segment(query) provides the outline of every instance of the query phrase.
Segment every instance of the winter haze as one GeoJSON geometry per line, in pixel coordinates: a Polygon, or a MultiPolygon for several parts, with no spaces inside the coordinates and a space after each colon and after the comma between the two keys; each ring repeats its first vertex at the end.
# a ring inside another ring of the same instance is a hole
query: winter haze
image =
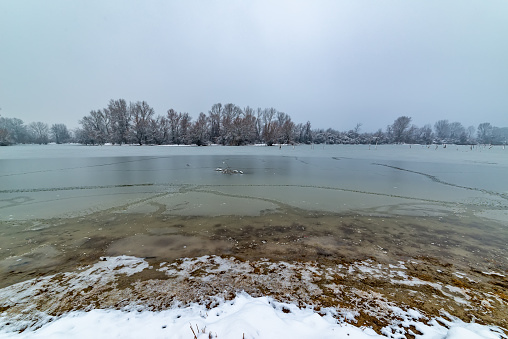
{"type": "Polygon", "coordinates": [[[78,121],[92,110],[106,106],[110,99],[144,100],[155,109],[156,114],[164,115],[169,108],[188,113],[195,119],[200,112],[207,113],[214,103],[233,103],[241,107],[273,107],[290,115],[295,123],[311,121],[313,128],[350,129],[361,122],[363,132],[384,128],[401,115],[411,116],[418,127],[444,119],[461,122],[465,127],[485,122],[501,127],[508,126],[508,2],[504,1],[269,1],[48,1],[0,1],[0,104],[2,116],[19,118],[26,122],[66,123],[70,128],[78,127],[78,121]]]}

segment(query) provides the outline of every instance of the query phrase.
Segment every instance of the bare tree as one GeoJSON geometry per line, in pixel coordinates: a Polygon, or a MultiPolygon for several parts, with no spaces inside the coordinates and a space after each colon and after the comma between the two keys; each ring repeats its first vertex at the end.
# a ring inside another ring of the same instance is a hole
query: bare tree
{"type": "Polygon", "coordinates": [[[43,144],[47,144],[49,141],[49,127],[46,123],[40,122],[33,122],[28,125],[30,131],[32,135],[32,139],[34,143],[43,144]]]}
{"type": "Polygon", "coordinates": [[[108,110],[111,122],[110,123],[110,141],[113,143],[122,144],[128,142],[128,138],[130,119],[130,113],[125,100],[121,99],[115,100],[111,99],[109,102],[107,110],[108,110]]]}
{"type": "Polygon", "coordinates": [[[487,123],[483,123],[479,124],[477,131],[478,141],[481,143],[486,144],[491,142],[492,133],[492,129],[493,129],[490,123],[486,122],[487,123]]]}
{"type": "Polygon", "coordinates": [[[213,143],[218,143],[218,138],[220,137],[221,133],[221,120],[223,107],[221,103],[217,103],[215,104],[214,104],[209,112],[210,133],[210,137],[213,143]]]}
{"type": "Polygon", "coordinates": [[[146,144],[148,140],[150,123],[151,119],[154,114],[154,111],[145,101],[139,102],[130,104],[130,111],[132,119],[133,124],[131,134],[132,132],[132,138],[140,145],[146,144]]]}
{"type": "Polygon", "coordinates": [[[292,140],[295,127],[295,125],[291,120],[290,116],[287,114],[282,112],[278,112],[277,114],[278,138],[279,143],[284,143],[289,144],[292,140]]]}
{"type": "Polygon", "coordinates": [[[313,142],[312,132],[310,120],[309,122],[308,120],[304,126],[303,136],[303,140],[302,141],[307,144],[309,144],[313,142]]]}
{"type": "Polygon", "coordinates": [[[361,128],[361,127],[363,124],[361,123],[357,123],[354,129],[353,130],[355,134],[359,135],[361,128]]]}
{"type": "Polygon", "coordinates": [[[277,136],[277,121],[273,119],[276,115],[277,111],[275,108],[263,109],[263,129],[262,136],[265,142],[268,146],[272,146],[276,142],[277,136]]]}
{"type": "Polygon", "coordinates": [[[241,141],[241,128],[243,113],[242,109],[238,106],[231,103],[227,103],[229,104],[224,105],[221,116],[221,127],[220,140],[221,144],[226,145],[239,145],[241,141]]]}
{"type": "Polygon", "coordinates": [[[175,144],[179,143],[180,135],[180,122],[181,114],[177,113],[174,109],[169,109],[167,112],[167,117],[169,129],[169,139],[170,143],[175,144]]]}
{"type": "Polygon", "coordinates": [[[103,145],[107,140],[106,123],[105,125],[104,115],[101,110],[92,110],[89,115],[82,118],[79,122],[82,126],[82,128],[79,134],[80,142],[87,144],[96,144],[103,145]]]}
{"type": "Polygon", "coordinates": [[[238,146],[254,142],[256,138],[256,119],[251,110],[247,109],[246,113],[237,107],[236,112],[229,128],[229,135],[227,141],[229,145],[234,145],[238,146]]]}
{"type": "Polygon", "coordinates": [[[263,121],[263,111],[259,106],[256,111],[256,122],[255,126],[256,134],[256,141],[261,141],[262,137],[263,121]]]}
{"type": "Polygon", "coordinates": [[[381,128],[380,127],[372,136],[372,141],[377,144],[386,142],[386,136],[383,132],[381,128]]]}
{"type": "Polygon", "coordinates": [[[426,124],[426,125],[419,129],[419,140],[418,142],[425,144],[431,144],[433,140],[433,135],[432,128],[430,124],[426,124]]]}
{"type": "Polygon", "coordinates": [[[54,139],[57,144],[60,144],[69,142],[71,138],[71,136],[65,124],[53,124],[51,127],[51,131],[54,139]]]}
{"type": "Polygon", "coordinates": [[[473,143],[475,142],[475,138],[476,128],[473,126],[469,126],[467,129],[467,133],[468,143],[472,144],[473,143]]]}
{"type": "Polygon", "coordinates": [[[434,124],[434,128],[436,133],[436,137],[441,141],[446,141],[450,136],[450,125],[448,120],[439,120],[434,124]]]}
{"type": "Polygon", "coordinates": [[[410,126],[411,118],[407,116],[402,116],[398,118],[397,118],[392,125],[391,128],[393,135],[394,141],[398,143],[402,142],[406,142],[407,137],[407,133],[410,126]]]}
{"type": "Polygon", "coordinates": [[[147,140],[150,144],[154,144],[159,145],[163,144],[167,142],[168,128],[168,123],[167,119],[163,116],[158,116],[155,119],[151,118],[149,124],[150,126],[148,130],[149,136],[148,134],[147,140]]]}
{"type": "Polygon", "coordinates": [[[179,130],[180,132],[180,136],[178,142],[178,144],[182,143],[185,144],[189,144],[190,142],[190,135],[191,123],[192,119],[188,113],[182,113],[179,120],[180,124],[179,130]]]}
{"type": "Polygon", "coordinates": [[[451,142],[461,144],[465,144],[467,141],[467,135],[465,129],[461,123],[458,122],[454,122],[450,124],[450,138],[451,142]]]}
{"type": "Polygon", "coordinates": [[[15,143],[25,143],[30,142],[30,134],[28,130],[27,126],[25,126],[22,120],[16,118],[12,118],[0,117],[0,128],[2,134],[1,141],[2,145],[7,145],[15,143]]]}
{"type": "Polygon", "coordinates": [[[209,120],[207,116],[202,112],[198,115],[198,118],[192,126],[191,131],[191,142],[199,146],[206,145],[209,138],[209,130],[208,128],[209,124],[209,120]]]}
{"type": "Polygon", "coordinates": [[[0,146],[6,146],[11,144],[10,138],[8,130],[1,128],[0,129],[0,146]]]}
{"type": "MultiPolygon", "coordinates": [[[[5,127],[5,123],[6,119],[0,116],[0,146],[6,146],[11,144],[9,132],[7,128],[5,127]]],[[[0,109],[1,111],[1,107],[0,109]]]]}
{"type": "Polygon", "coordinates": [[[493,126],[492,128],[491,137],[491,144],[506,145],[508,140],[508,127],[501,128],[493,126]]]}
{"type": "Polygon", "coordinates": [[[254,114],[254,110],[247,106],[244,110],[244,115],[241,123],[243,139],[242,142],[247,144],[254,143],[258,138],[258,125],[256,116],[254,114]]]}

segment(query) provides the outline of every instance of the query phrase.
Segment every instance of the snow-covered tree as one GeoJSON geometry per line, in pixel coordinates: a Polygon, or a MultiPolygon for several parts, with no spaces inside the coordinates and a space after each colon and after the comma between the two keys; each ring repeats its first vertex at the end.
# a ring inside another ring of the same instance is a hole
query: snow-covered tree
{"type": "Polygon", "coordinates": [[[25,143],[30,142],[30,134],[28,130],[27,126],[24,125],[23,121],[17,118],[0,117],[0,145],[7,145],[21,143],[25,143]]]}
{"type": "Polygon", "coordinates": [[[273,145],[277,140],[278,125],[276,120],[274,119],[277,113],[277,109],[273,108],[268,108],[264,109],[262,114],[263,120],[263,126],[262,137],[265,143],[269,146],[273,145]]]}
{"type": "Polygon", "coordinates": [[[205,145],[208,143],[210,135],[209,130],[209,119],[202,111],[199,115],[197,120],[192,125],[190,134],[190,138],[191,142],[199,146],[205,145]]]}
{"type": "Polygon", "coordinates": [[[486,144],[491,143],[492,135],[492,131],[493,129],[490,123],[486,122],[484,123],[479,124],[477,131],[478,141],[481,143],[486,144]]]}
{"type": "Polygon", "coordinates": [[[110,126],[110,142],[122,145],[121,144],[128,142],[128,138],[130,123],[130,113],[126,101],[122,99],[115,100],[111,99],[108,104],[107,110],[108,110],[111,121],[110,126]]]}
{"type": "Polygon", "coordinates": [[[33,122],[28,125],[29,131],[31,135],[32,142],[39,144],[47,144],[49,141],[49,127],[46,123],[40,122],[33,122]]]}
{"type": "Polygon", "coordinates": [[[175,144],[179,143],[180,137],[180,121],[181,115],[171,108],[167,112],[167,118],[169,130],[169,135],[168,139],[169,143],[174,144],[175,144]]]}
{"type": "Polygon", "coordinates": [[[64,124],[53,124],[51,127],[51,132],[53,136],[53,138],[57,144],[60,144],[69,142],[71,138],[70,132],[68,130],[66,125],[64,124]]]}
{"type": "Polygon", "coordinates": [[[436,137],[439,141],[440,142],[446,142],[450,136],[450,124],[448,120],[439,120],[434,124],[435,134],[436,132],[436,137]]]}
{"type": "Polygon", "coordinates": [[[218,143],[218,138],[220,137],[221,133],[221,119],[223,107],[221,103],[217,103],[212,106],[212,107],[208,113],[209,113],[208,120],[209,120],[210,128],[210,137],[212,142],[217,143],[218,143]]]}
{"type": "Polygon", "coordinates": [[[401,116],[395,120],[391,127],[391,130],[393,134],[393,138],[396,143],[406,142],[408,135],[408,131],[410,127],[411,117],[405,116],[401,116]]]}
{"type": "Polygon", "coordinates": [[[130,104],[130,111],[132,122],[131,138],[140,145],[146,144],[148,141],[148,137],[150,133],[149,128],[151,123],[151,119],[154,114],[154,109],[149,106],[146,101],[138,101],[138,102],[130,104]]]}

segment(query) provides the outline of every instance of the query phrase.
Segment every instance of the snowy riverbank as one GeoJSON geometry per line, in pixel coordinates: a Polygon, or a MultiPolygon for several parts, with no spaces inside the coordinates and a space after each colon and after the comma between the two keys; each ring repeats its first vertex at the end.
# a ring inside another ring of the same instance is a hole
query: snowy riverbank
{"type": "MultiPolygon", "coordinates": [[[[383,298],[374,291],[355,291],[358,296],[371,294],[368,304],[377,304],[375,309],[318,306],[307,296],[315,295],[317,301],[323,292],[311,275],[325,279],[333,279],[346,274],[359,278],[384,276],[400,286],[430,285],[466,308],[470,307],[471,291],[419,280],[407,275],[408,268],[402,263],[385,267],[371,262],[365,262],[322,270],[317,264],[307,263],[242,262],[235,259],[210,256],[183,259],[176,263],[160,263],[155,267],[140,258],[122,256],[105,258],[95,264],[74,272],[56,274],[19,283],[0,290],[0,338],[137,338],[141,337],[160,338],[344,338],[402,338],[412,335],[418,338],[493,338],[504,339],[508,338],[499,327],[466,322],[443,310],[437,315],[430,315],[416,308],[398,305],[383,298]],[[269,296],[252,296],[244,292],[230,293],[231,286],[224,284],[228,274],[247,281],[245,287],[265,278],[281,288],[276,294],[287,290],[288,295],[281,295],[282,299],[291,300],[291,294],[302,294],[292,301],[281,301],[269,296]],[[147,278],[143,285],[139,279],[150,272],[167,276],[171,282],[147,278]],[[375,330],[360,320],[362,314],[370,314],[373,322],[384,323],[375,330]],[[186,297],[194,302],[181,302],[173,298],[165,306],[164,297],[177,295],[184,300],[186,293],[195,295],[186,297]],[[127,284],[120,279],[136,277],[137,280],[127,284]],[[252,278],[256,271],[265,271],[265,275],[252,278]],[[300,284],[293,279],[299,274],[300,284]],[[271,270],[276,275],[278,279],[269,275],[271,270]],[[214,284],[220,285],[212,292],[214,284]]],[[[340,291],[344,286],[334,286],[337,295],[350,296],[340,291]]]]}
{"type": "Polygon", "coordinates": [[[444,338],[450,339],[507,338],[499,329],[472,323],[465,323],[457,319],[450,320],[443,317],[435,318],[426,324],[421,321],[422,315],[416,311],[406,312],[400,310],[398,323],[383,329],[382,335],[377,334],[372,329],[358,327],[337,319],[333,309],[324,310],[319,314],[309,308],[300,308],[293,304],[279,303],[268,297],[255,298],[243,294],[230,301],[222,302],[216,307],[209,309],[202,305],[194,304],[186,307],[157,312],[146,311],[94,310],[88,312],[82,311],[72,312],[53,320],[36,330],[29,329],[19,334],[0,329],[0,338],[71,338],[75,339],[96,338],[212,338],[226,339],[249,338],[347,338],[355,339],[366,338],[402,338],[419,333],[416,337],[433,339],[444,338]]]}

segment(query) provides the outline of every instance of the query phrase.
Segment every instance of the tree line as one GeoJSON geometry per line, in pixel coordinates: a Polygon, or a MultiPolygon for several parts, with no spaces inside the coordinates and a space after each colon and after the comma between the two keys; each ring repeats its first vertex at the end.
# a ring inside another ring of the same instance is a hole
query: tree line
{"type": "Polygon", "coordinates": [[[357,124],[352,130],[340,131],[330,128],[326,129],[312,129],[310,121],[295,124],[289,115],[274,108],[242,108],[232,103],[224,104],[219,103],[212,105],[207,114],[201,112],[195,120],[188,114],[169,109],[164,115],[156,115],[154,110],[146,101],[128,102],[123,99],[111,99],[106,107],[91,111],[79,121],[80,127],[71,132],[64,124],[54,124],[50,126],[42,122],[35,122],[25,125],[21,119],[0,117],[0,145],[22,144],[33,143],[38,144],[75,142],[86,145],[121,144],[156,145],[170,144],[185,145],[193,144],[199,146],[212,144],[231,145],[244,145],[262,143],[267,145],[296,143],[311,144],[384,144],[389,143],[444,144],[506,144],[508,137],[508,127],[496,127],[487,122],[465,128],[460,122],[450,122],[446,120],[439,120],[433,126],[429,124],[419,127],[411,123],[412,117],[400,116],[384,130],[380,129],[373,133],[361,133],[361,123],[357,124]]]}
{"type": "Polygon", "coordinates": [[[24,123],[21,119],[13,118],[0,117],[0,146],[3,146],[15,144],[46,144],[50,142],[65,143],[74,142],[75,140],[65,124],[54,124],[50,127],[48,124],[41,122],[33,122],[26,125],[24,123]]]}
{"type": "Polygon", "coordinates": [[[224,104],[218,103],[213,105],[206,115],[202,111],[195,120],[187,113],[177,112],[173,109],[169,109],[164,115],[155,115],[154,109],[148,105],[146,101],[132,102],[128,104],[124,99],[110,100],[107,107],[92,111],[79,122],[81,126],[76,132],[75,136],[78,142],[85,144],[99,144],[110,143],[114,144],[133,143],[141,145],[150,144],[187,144],[206,145],[211,143],[225,145],[243,145],[261,142],[271,145],[278,143],[303,142],[312,142],[310,122],[305,125],[294,123],[289,115],[274,108],[255,109],[248,107],[242,108],[232,103],[224,104]]]}

